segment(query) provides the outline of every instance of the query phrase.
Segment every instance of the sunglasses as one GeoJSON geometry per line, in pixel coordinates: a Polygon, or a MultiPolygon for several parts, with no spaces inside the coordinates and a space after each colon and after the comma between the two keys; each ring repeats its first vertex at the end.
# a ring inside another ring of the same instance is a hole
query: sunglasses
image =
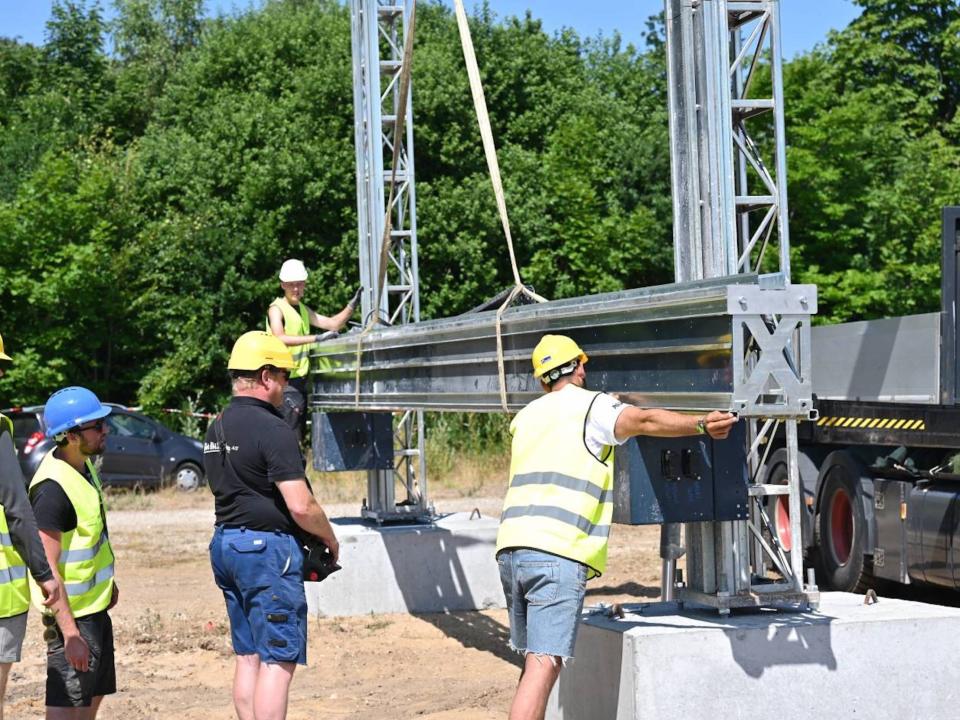
{"type": "Polygon", "coordinates": [[[44,628],[43,635],[43,640],[48,644],[58,640],[58,632],[55,615],[55,611],[46,608],[41,616],[41,621],[44,628]]]}
{"type": "Polygon", "coordinates": [[[105,426],[105,420],[101,418],[95,421],[89,425],[81,427],[79,426],[74,430],[77,432],[83,432],[89,430],[95,430],[99,432],[103,430],[105,426]]]}

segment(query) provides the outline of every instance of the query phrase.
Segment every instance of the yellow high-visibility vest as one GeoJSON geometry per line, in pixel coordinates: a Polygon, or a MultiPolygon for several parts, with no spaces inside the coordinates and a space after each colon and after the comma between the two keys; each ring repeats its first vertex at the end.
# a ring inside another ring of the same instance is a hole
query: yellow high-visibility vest
{"type": "MultiPolygon", "coordinates": [[[[29,606],[29,589],[25,562],[13,545],[3,507],[0,504],[0,618],[12,617],[27,611],[29,606]]],[[[11,446],[13,446],[13,428],[12,421],[0,413],[0,436],[9,433],[11,446]]]]}
{"type": "MultiPolygon", "coordinates": [[[[92,484],[68,463],[56,458],[52,449],[43,459],[30,484],[30,492],[42,481],[53,480],[61,486],[74,508],[77,518],[77,528],[61,534],[61,549],[58,568],[68,596],[69,606],[74,617],[82,617],[107,609],[112,598],[114,583],[114,555],[106,532],[102,504],[102,492],[99,477],[92,463],[88,459],[86,465],[91,474],[92,484]]],[[[38,585],[31,578],[30,585],[33,603],[40,609],[43,597],[38,585]]]]}
{"type": "MultiPolygon", "coordinates": [[[[302,337],[310,334],[309,309],[302,301],[296,309],[283,297],[275,299],[269,307],[278,307],[282,312],[284,320],[284,331],[285,335],[302,337]]],[[[293,357],[294,367],[290,372],[290,378],[306,377],[309,372],[309,354],[312,343],[288,347],[293,357]]],[[[266,331],[271,332],[269,313],[266,320],[266,331]]]]}
{"type": "Polygon", "coordinates": [[[495,551],[516,547],[532,548],[581,562],[588,567],[588,578],[597,577],[605,570],[608,539],[613,511],[613,449],[605,446],[598,459],[585,445],[585,423],[592,404],[599,394],[569,384],[561,390],[545,394],[521,410],[511,423],[512,447],[509,488],[505,500],[495,551]]]}

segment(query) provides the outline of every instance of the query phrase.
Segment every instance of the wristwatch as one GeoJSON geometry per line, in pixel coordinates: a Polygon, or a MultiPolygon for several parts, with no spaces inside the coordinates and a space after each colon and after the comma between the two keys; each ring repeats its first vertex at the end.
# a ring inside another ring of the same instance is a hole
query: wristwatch
{"type": "Polygon", "coordinates": [[[702,417],[697,420],[696,427],[697,434],[701,434],[702,435],[707,433],[706,425],[706,421],[704,417],[702,417]]]}

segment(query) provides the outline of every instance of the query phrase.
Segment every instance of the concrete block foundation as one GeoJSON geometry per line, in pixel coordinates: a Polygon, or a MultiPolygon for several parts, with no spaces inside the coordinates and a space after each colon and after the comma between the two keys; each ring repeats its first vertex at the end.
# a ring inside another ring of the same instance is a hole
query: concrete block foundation
{"type": "Polygon", "coordinates": [[[874,605],[864,606],[862,596],[843,593],[822,593],[820,611],[805,613],[766,611],[722,617],[715,611],[682,610],[679,614],[657,615],[651,605],[640,616],[629,613],[621,620],[591,614],[581,622],[573,661],[562,673],[548,704],[548,720],[647,720],[669,718],[695,720],[776,718],[780,720],[808,720],[812,718],[868,718],[872,720],[947,720],[960,717],[960,663],[956,659],[956,643],[960,633],[960,609],[882,598],[874,605]]]}
{"type": "Polygon", "coordinates": [[[330,617],[375,613],[434,612],[459,611],[506,607],[494,554],[498,518],[471,518],[465,513],[455,513],[443,517],[430,525],[372,525],[357,519],[336,519],[332,521],[341,545],[340,564],[344,568],[320,583],[306,583],[308,607],[311,614],[330,617]]]}

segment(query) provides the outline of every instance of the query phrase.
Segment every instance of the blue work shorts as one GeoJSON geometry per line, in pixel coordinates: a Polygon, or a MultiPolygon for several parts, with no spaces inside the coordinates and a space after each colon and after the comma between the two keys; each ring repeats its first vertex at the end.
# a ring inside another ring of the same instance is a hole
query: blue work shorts
{"type": "Polygon", "coordinates": [[[530,549],[516,548],[502,551],[498,556],[500,577],[506,599],[510,625],[510,646],[525,655],[529,653],[559,657],[565,661],[572,658],[585,595],[587,567],[577,561],[530,549]]]}
{"type": "Polygon", "coordinates": [[[233,647],[238,655],[258,655],[262,662],[306,664],[307,608],[303,579],[303,551],[296,539],[290,534],[239,528],[224,528],[217,526],[209,547],[211,563],[216,583],[223,592],[230,621],[233,647]]]}

